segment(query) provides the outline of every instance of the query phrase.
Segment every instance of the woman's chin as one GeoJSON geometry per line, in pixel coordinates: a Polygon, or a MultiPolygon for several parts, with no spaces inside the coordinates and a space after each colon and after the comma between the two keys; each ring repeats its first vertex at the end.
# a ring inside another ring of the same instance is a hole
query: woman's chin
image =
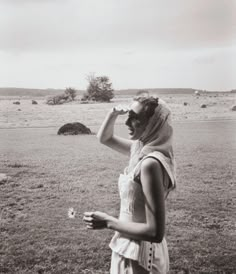
{"type": "Polygon", "coordinates": [[[129,133],[129,139],[132,140],[133,140],[133,135],[129,133]]]}
{"type": "Polygon", "coordinates": [[[137,140],[137,139],[134,134],[129,134],[129,139],[132,140],[137,140]]]}

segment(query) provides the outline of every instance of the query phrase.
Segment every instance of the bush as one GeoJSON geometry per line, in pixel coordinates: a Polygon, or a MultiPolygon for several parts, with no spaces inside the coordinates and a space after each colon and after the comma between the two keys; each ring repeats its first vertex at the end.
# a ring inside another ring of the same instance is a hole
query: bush
{"type": "Polygon", "coordinates": [[[75,93],[77,93],[75,89],[70,87],[68,89],[67,87],[65,91],[65,95],[66,95],[70,97],[72,101],[74,100],[77,94],[75,93]]]}
{"type": "Polygon", "coordinates": [[[64,94],[58,95],[51,97],[48,98],[46,102],[49,105],[57,105],[66,103],[74,100],[76,96],[76,90],[72,88],[66,88],[66,91],[65,89],[64,94]]]}
{"type": "Polygon", "coordinates": [[[64,103],[68,101],[69,97],[69,96],[62,94],[63,95],[58,95],[48,98],[46,103],[49,105],[59,105],[64,103]]]}
{"type": "Polygon", "coordinates": [[[87,88],[87,90],[82,99],[83,100],[89,100],[105,102],[110,102],[110,101],[114,96],[114,91],[112,87],[112,84],[107,76],[96,77],[93,75],[89,75],[87,78],[89,84],[87,88]]]}

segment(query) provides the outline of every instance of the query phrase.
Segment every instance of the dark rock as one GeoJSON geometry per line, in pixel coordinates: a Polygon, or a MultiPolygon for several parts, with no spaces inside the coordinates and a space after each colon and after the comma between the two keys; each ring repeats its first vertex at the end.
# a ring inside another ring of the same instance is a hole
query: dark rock
{"type": "Polygon", "coordinates": [[[13,104],[20,105],[20,102],[19,101],[15,101],[14,103],[13,101],[13,104]]]}
{"type": "Polygon", "coordinates": [[[58,130],[57,134],[60,135],[70,135],[87,134],[91,134],[91,130],[84,125],[78,122],[73,122],[75,123],[68,123],[64,125],[58,130]]]}
{"type": "Polygon", "coordinates": [[[202,104],[201,107],[202,108],[207,108],[207,105],[206,104],[202,104]]]}
{"type": "Polygon", "coordinates": [[[184,106],[187,106],[189,104],[186,102],[184,102],[184,106]]]}
{"type": "Polygon", "coordinates": [[[32,104],[36,104],[34,105],[39,104],[36,102],[38,101],[32,100],[32,104]]]}

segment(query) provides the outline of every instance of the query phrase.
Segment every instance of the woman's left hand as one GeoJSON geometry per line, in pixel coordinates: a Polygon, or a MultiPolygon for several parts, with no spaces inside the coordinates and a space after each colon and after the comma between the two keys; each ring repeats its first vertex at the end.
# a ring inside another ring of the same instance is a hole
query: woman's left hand
{"type": "Polygon", "coordinates": [[[86,224],[86,227],[89,229],[102,229],[107,228],[107,224],[109,217],[109,215],[105,213],[98,211],[94,211],[96,212],[85,212],[84,215],[83,220],[86,224]]]}

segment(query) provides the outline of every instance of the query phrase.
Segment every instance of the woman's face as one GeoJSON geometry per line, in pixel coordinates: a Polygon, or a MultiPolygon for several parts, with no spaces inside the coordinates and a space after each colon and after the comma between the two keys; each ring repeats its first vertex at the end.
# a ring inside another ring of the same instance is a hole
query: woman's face
{"type": "Polygon", "coordinates": [[[130,138],[132,140],[138,140],[142,135],[147,125],[148,121],[148,119],[144,112],[143,105],[137,101],[134,101],[132,104],[128,113],[128,118],[125,123],[128,127],[130,138]]]}

